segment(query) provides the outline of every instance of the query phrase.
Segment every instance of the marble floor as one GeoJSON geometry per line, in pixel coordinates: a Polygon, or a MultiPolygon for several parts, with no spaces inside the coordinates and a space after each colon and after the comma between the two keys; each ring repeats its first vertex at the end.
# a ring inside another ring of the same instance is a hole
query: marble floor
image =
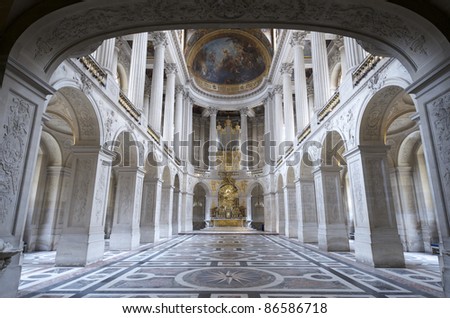
{"type": "Polygon", "coordinates": [[[103,260],[85,267],[54,267],[55,252],[38,252],[25,254],[19,297],[35,297],[180,297],[184,298],[199,297],[207,298],[222,297],[375,297],[443,297],[437,256],[423,253],[405,253],[406,268],[375,269],[355,262],[354,253],[324,253],[314,245],[302,245],[298,241],[280,236],[255,233],[219,233],[197,233],[181,235],[156,245],[150,244],[130,252],[117,252],[107,251],[103,260]]]}

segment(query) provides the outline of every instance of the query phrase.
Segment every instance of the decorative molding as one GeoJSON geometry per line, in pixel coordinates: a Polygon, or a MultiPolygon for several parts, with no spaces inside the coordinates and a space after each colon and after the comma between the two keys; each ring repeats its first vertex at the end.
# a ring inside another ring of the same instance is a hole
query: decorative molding
{"type": "Polygon", "coordinates": [[[29,140],[31,133],[32,120],[35,111],[33,106],[27,101],[11,93],[11,97],[7,103],[9,106],[6,115],[6,121],[3,127],[4,131],[0,148],[0,224],[12,225],[7,222],[12,221],[11,217],[16,209],[18,192],[21,185],[21,177],[24,172],[23,168],[29,140]]]}

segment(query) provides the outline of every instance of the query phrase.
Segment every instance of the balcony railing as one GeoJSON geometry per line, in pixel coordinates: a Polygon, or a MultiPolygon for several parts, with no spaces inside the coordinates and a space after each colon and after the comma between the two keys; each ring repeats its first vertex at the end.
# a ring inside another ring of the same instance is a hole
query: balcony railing
{"type": "Polygon", "coordinates": [[[327,103],[318,114],[318,118],[319,122],[320,122],[332,112],[338,105],[340,101],[340,98],[339,91],[336,91],[333,95],[328,101],[327,103]]]}
{"type": "Polygon", "coordinates": [[[141,116],[140,112],[136,109],[132,103],[122,91],[120,91],[119,96],[119,104],[135,119],[138,123],[140,120],[140,116],[141,116]]]}
{"type": "Polygon", "coordinates": [[[80,58],[79,59],[79,60],[83,65],[91,74],[102,86],[106,87],[106,84],[107,74],[103,69],[97,62],[95,59],[90,56],[85,56],[80,58]]]}
{"type": "Polygon", "coordinates": [[[356,70],[352,73],[352,77],[353,85],[354,86],[358,85],[361,80],[373,69],[382,58],[381,56],[368,55],[356,70]]]}
{"type": "Polygon", "coordinates": [[[302,131],[298,137],[298,143],[300,143],[307,138],[307,136],[311,134],[311,126],[309,123],[302,131]]]}
{"type": "Polygon", "coordinates": [[[147,132],[154,140],[155,142],[156,140],[157,144],[160,144],[160,136],[149,126],[147,126],[147,132]]]}

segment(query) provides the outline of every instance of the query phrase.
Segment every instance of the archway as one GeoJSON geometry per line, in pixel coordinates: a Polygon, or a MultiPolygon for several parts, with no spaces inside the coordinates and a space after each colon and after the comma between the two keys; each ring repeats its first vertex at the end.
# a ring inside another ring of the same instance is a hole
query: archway
{"type": "Polygon", "coordinates": [[[299,180],[296,181],[296,189],[298,200],[298,238],[301,243],[318,243],[318,229],[317,210],[314,179],[313,172],[313,167],[310,160],[303,158],[300,164],[299,180]]]}
{"type": "Polygon", "coordinates": [[[181,226],[179,222],[180,220],[181,205],[182,201],[181,200],[180,179],[178,175],[179,174],[176,174],[174,180],[173,200],[172,225],[172,234],[177,235],[180,231],[181,226]]]}
{"type": "Polygon", "coordinates": [[[63,189],[63,181],[68,179],[64,175],[65,169],[63,165],[62,151],[58,142],[48,131],[42,131],[40,148],[32,183],[32,191],[29,200],[29,207],[24,234],[24,251],[50,251],[55,250],[60,237],[63,221],[63,206],[64,199],[61,198],[61,193],[63,189]]]}
{"type": "MultiPolygon", "coordinates": [[[[160,29],[162,24],[180,27],[184,25],[221,24],[228,23],[229,26],[240,26],[247,23],[254,25],[289,26],[293,28],[318,29],[325,31],[339,30],[342,34],[354,36],[371,44],[364,46],[371,52],[386,52],[399,58],[416,80],[421,79],[411,89],[420,95],[421,101],[419,110],[424,119],[423,125],[426,132],[425,150],[431,169],[431,178],[436,181],[432,186],[437,205],[443,238],[448,238],[450,232],[444,224],[448,224],[449,182],[445,177],[448,171],[448,143],[438,138],[449,131],[439,121],[441,111],[448,111],[448,93],[438,89],[430,89],[437,86],[448,87],[449,79],[444,61],[448,60],[449,44],[441,32],[430,22],[414,12],[421,12],[416,9],[408,10],[401,6],[388,2],[369,4],[363,1],[353,1],[349,3],[335,0],[326,3],[305,1],[295,2],[285,2],[267,1],[249,2],[224,10],[227,2],[208,1],[200,4],[172,1],[166,1],[163,6],[158,2],[153,2],[143,10],[135,0],[109,8],[103,1],[80,3],[49,15],[47,20],[42,19],[24,33],[11,54],[8,53],[18,37],[7,34],[3,42],[1,55],[5,60],[10,57],[10,73],[4,81],[1,94],[9,101],[12,73],[17,72],[24,75],[24,68],[35,74],[35,78],[48,79],[59,62],[70,56],[79,56],[96,47],[90,43],[99,43],[102,39],[126,32],[132,32],[141,30],[160,29]],[[103,8],[108,10],[107,21],[123,21],[129,28],[120,23],[106,23],[105,19],[98,19],[94,16],[101,13],[103,8]],[[267,12],[267,5],[273,5],[275,9],[267,12]],[[429,112],[425,112],[425,105],[430,108],[429,112]],[[80,32],[80,27],[89,32],[80,32]],[[180,10],[179,14],[174,14],[174,10],[180,10]],[[434,138],[438,144],[430,142],[434,138]],[[439,123],[432,126],[431,122],[439,123]],[[256,6],[254,10],[247,9],[256,6]],[[373,34],[378,35],[376,40],[373,34]]],[[[8,215],[8,234],[13,227],[21,230],[25,213],[22,203],[17,203],[8,215]]],[[[25,171],[30,171],[30,163],[25,161],[36,156],[38,150],[30,150],[29,154],[22,155],[16,167],[26,167],[25,171]]],[[[49,90],[40,82],[32,83],[42,92],[28,99],[42,101],[42,95],[49,90]]],[[[22,20],[8,29],[19,36],[25,28],[22,20]]],[[[27,196],[29,187],[25,185],[32,177],[26,175],[19,187],[25,188],[19,194],[27,196]]],[[[8,201],[14,202],[18,195],[17,191],[7,196],[8,201]]],[[[18,233],[13,243],[19,247],[22,233],[18,233]]],[[[11,116],[16,116],[11,112],[4,116],[4,123],[11,116]]],[[[25,140],[30,139],[36,147],[36,140],[25,134],[25,140]]],[[[24,90],[31,90],[29,83],[23,82],[24,90]]],[[[34,120],[26,123],[30,127],[35,124],[34,120]]],[[[39,112],[36,121],[40,123],[39,112]]]]}
{"type": "Polygon", "coordinates": [[[192,218],[193,226],[193,230],[199,230],[205,228],[206,222],[205,224],[206,214],[206,203],[207,190],[206,186],[201,183],[197,183],[194,188],[193,205],[193,220],[192,218]]]}
{"type": "Polygon", "coordinates": [[[321,160],[321,164],[313,171],[315,187],[318,221],[318,240],[319,248],[328,251],[349,251],[349,239],[347,225],[347,216],[344,209],[342,192],[341,175],[344,166],[347,164],[343,156],[345,149],[345,144],[341,135],[336,131],[327,131],[322,143],[321,160]]]}
{"type": "Polygon", "coordinates": [[[287,170],[286,179],[286,185],[284,189],[284,197],[286,213],[287,223],[287,236],[291,238],[298,238],[298,205],[296,193],[295,180],[296,179],[294,167],[290,166],[287,170]]]}
{"type": "Polygon", "coordinates": [[[170,238],[172,235],[173,199],[174,189],[172,183],[172,178],[170,168],[166,166],[163,169],[162,178],[162,182],[161,203],[162,201],[161,208],[160,222],[159,224],[160,238],[170,238]]]}
{"type": "Polygon", "coordinates": [[[249,194],[250,204],[250,211],[247,212],[251,215],[251,227],[260,231],[264,231],[264,215],[265,211],[264,198],[264,189],[260,183],[256,183],[251,189],[249,194]]]}
{"type": "Polygon", "coordinates": [[[127,131],[123,131],[115,138],[113,150],[116,154],[113,163],[114,184],[115,192],[113,196],[109,201],[113,201],[114,210],[113,215],[111,232],[109,241],[111,250],[129,250],[136,249],[140,244],[140,226],[139,221],[141,212],[142,194],[144,176],[144,172],[141,167],[143,164],[141,158],[142,154],[135,136],[131,133],[127,131]]]}
{"type": "Polygon", "coordinates": [[[288,226],[287,222],[285,202],[284,191],[284,185],[283,176],[280,174],[277,178],[277,191],[275,195],[276,205],[277,209],[276,210],[276,220],[275,225],[276,223],[275,229],[280,235],[284,235],[288,234],[288,226]]]}

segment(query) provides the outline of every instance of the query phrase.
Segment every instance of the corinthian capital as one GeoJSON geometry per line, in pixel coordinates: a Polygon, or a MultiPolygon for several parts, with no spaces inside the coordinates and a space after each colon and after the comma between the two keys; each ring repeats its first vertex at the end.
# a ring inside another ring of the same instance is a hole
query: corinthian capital
{"type": "Polygon", "coordinates": [[[169,74],[175,74],[177,72],[177,68],[175,63],[167,63],[165,66],[166,73],[169,74]]]}
{"type": "Polygon", "coordinates": [[[210,116],[216,116],[218,111],[217,109],[213,107],[209,107],[208,110],[209,117],[210,116]]]}
{"type": "Polygon", "coordinates": [[[275,85],[273,88],[274,95],[275,94],[281,94],[283,93],[283,89],[282,85],[275,85]]]}
{"type": "Polygon", "coordinates": [[[293,63],[283,63],[281,67],[281,74],[291,74],[293,67],[293,63]]]}
{"type": "Polygon", "coordinates": [[[155,47],[160,46],[164,46],[164,47],[168,45],[167,38],[166,34],[163,32],[153,32],[149,34],[149,38],[153,43],[155,47]]]}
{"type": "Polygon", "coordinates": [[[294,32],[291,37],[290,44],[293,47],[298,45],[303,47],[305,43],[306,39],[307,33],[306,31],[297,31],[299,32],[294,32]]]}
{"type": "Polygon", "coordinates": [[[249,114],[249,110],[248,107],[243,107],[245,108],[240,109],[240,114],[246,116],[249,114]]]}

